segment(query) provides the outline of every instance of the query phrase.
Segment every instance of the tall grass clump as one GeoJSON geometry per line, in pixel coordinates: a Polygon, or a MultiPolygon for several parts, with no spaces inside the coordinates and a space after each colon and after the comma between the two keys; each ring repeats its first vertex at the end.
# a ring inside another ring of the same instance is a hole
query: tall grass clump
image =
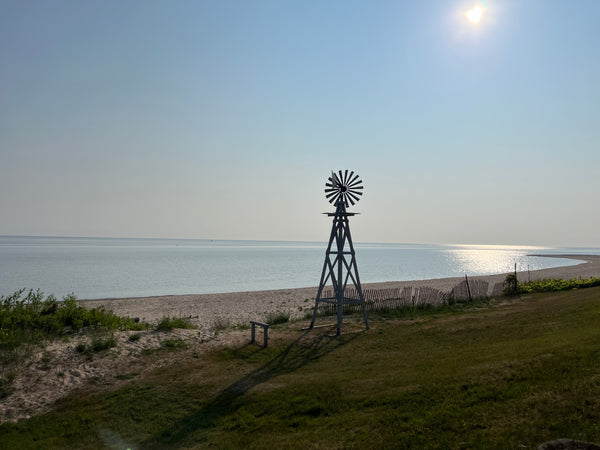
{"type": "Polygon", "coordinates": [[[74,294],[65,296],[61,302],[53,295],[44,296],[40,290],[35,291],[22,289],[9,295],[0,297],[0,397],[10,394],[10,385],[15,376],[18,367],[21,361],[32,353],[33,347],[46,341],[60,338],[87,329],[114,331],[115,330],[139,330],[147,328],[147,324],[137,324],[133,319],[121,317],[102,307],[88,309],[79,305],[74,294]]]}
{"type": "Polygon", "coordinates": [[[77,345],[76,350],[81,353],[92,359],[94,353],[105,351],[116,346],[117,344],[117,340],[112,332],[108,332],[105,336],[99,335],[92,338],[91,342],[86,343],[82,342],[77,345]]]}
{"type": "Polygon", "coordinates": [[[30,290],[24,295],[26,289],[22,289],[10,295],[0,297],[0,328],[3,332],[0,336],[0,348],[5,348],[6,344],[18,345],[25,343],[33,343],[48,339],[59,338],[87,327],[101,327],[111,330],[140,330],[146,328],[146,325],[137,323],[132,319],[119,316],[101,306],[96,308],[88,309],[78,304],[76,297],[72,294],[63,297],[63,301],[58,301],[53,294],[44,298],[43,292],[30,290]]]}
{"type": "Polygon", "coordinates": [[[289,322],[290,314],[285,312],[277,311],[278,312],[269,313],[266,318],[266,322],[270,325],[276,325],[285,323],[289,322]]]}
{"type": "Polygon", "coordinates": [[[190,322],[188,318],[165,317],[156,325],[155,330],[160,331],[170,331],[176,328],[185,329],[197,329],[198,327],[190,322]]]}

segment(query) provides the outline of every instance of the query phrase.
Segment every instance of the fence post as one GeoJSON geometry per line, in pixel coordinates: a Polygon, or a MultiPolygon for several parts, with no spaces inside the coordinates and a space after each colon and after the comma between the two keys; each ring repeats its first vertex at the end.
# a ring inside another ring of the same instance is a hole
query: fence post
{"type": "Polygon", "coordinates": [[[469,301],[472,301],[471,293],[469,283],[467,274],[465,274],[466,284],[468,293],[469,301]]]}

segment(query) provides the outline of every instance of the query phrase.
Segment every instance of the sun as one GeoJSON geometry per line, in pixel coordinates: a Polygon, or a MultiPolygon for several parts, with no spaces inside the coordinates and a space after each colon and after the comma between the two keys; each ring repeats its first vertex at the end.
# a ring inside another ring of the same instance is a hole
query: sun
{"type": "Polygon", "coordinates": [[[480,20],[483,14],[483,8],[479,6],[477,6],[472,9],[466,12],[467,17],[471,22],[475,24],[479,23],[480,20]]]}

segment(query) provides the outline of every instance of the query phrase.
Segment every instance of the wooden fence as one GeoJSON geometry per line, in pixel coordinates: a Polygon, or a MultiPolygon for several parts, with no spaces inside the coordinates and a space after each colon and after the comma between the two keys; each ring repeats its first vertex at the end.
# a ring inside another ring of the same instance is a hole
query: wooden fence
{"type": "MultiPolygon", "coordinates": [[[[368,312],[376,312],[393,311],[405,308],[423,307],[427,305],[436,306],[448,303],[450,299],[461,302],[486,298],[490,295],[488,282],[481,280],[469,280],[465,279],[448,292],[425,286],[421,287],[406,286],[402,288],[372,289],[364,289],[363,293],[366,308],[368,312]]],[[[336,304],[320,304],[319,313],[327,315],[336,313],[336,304]]],[[[363,308],[358,304],[344,305],[344,312],[360,312],[363,308]]],[[[492,289],[491,296],[501,295],[503,291],[503,283],[496,283],[492,289]]],[[[349,299],[359,299],[358,294],[354,288],[348,288],[345,295],[349,299]]],[[[334,298],[334,293],[330,288],[322,292],[322,298],[334,298]]]]}

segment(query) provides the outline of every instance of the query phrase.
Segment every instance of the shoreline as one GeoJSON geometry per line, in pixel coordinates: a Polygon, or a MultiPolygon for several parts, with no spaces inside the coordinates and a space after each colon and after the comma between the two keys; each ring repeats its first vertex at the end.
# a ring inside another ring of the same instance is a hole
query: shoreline
{"type": "MultiPolygon", "coordinates": [[[[103,306],[118,315],[139,319],[153,324],[165,317],[187,317],[194,324],[205,330],[214,329],[216,324],[220,326],[247,324],[252,320],[265,321],[268,315],[280,312],[289,313],[291,320],[302,318],[314,305],[317,287],[312,287],[210,294],[197,294],[115,298],[84,300],[80,300],[81,304],[89,308],[103,306]]],[[[581,260],[581,264],[529,271],[516,272],[520,280],[533,280],[547,278],[580,278],[600,277],[600,255],[575,255],[531,255],[536,256],[581,260]]],[[[392,281],[362,284],[363,289],[386,289],[410,287],[416,288],[425,286],[447,292],[462,281],[464,277],[445,278],[403,281],[392,281]]],[[[469,280],[481,280],[489,282],[489,293],[495,284],[504,282],[507,272],[501,274],[472,276],[469,280]]]]}
{"type": "MultiPolygon", "coordinates": [[[[223,333],[220,328],[228,325],[243,324],[248,325],[250,320],[263,320],[269,313],[290,312],[290,319],[303,319],[306,313],[312,310],[317,287],[219,294],[186,295],[92,300],[81,300],[80,304],[89,307],[103,306],[119,315],[139,318],[153,323],[167,316],[189,317],[200,329],[177,329],[170,331],[116,332],[117,346],[89,360],[76,350],[78,343],[89,342],[90,334],[76,334],[69,339],[50,342],[42,348],[36,348],[23,366],[13,384],[13,392],[0,403],[0,423],[13,422],[45,412],[59,399],[79,388],[91,385],[103,389],[121,386],[128,381],[118,379],[119,375],[134,373],[147,373],[159,367],[176,364],[183,358],[196,358],[204,352],[222,345],[242,345],[248,342],[249,334],[247,330],[229,330],[223,333]],[[188,348],[183,353],[160,352],[149,358],[144,352],[163,348],[166,339],[183,341],[188,348]],[[138,334],[140,339],[128,339],[133,334],[138,334]]],[[[521,279],[526,276],[532,279],[549,278],[600,277],[600,255],[555,255],[557,257],[581,260],[582,264],[517,273],[521,279]]],[[[450,278],[362,284],[364,289],[386,289],[410,286],[414,288],[428,286],[440,290],[449,290],[464,279],[462,276],[450,278]]],[[[470,277],[469,280],[486,280],[491,290],[495,283],[504,281],[507,273],[470,277]]]]}

